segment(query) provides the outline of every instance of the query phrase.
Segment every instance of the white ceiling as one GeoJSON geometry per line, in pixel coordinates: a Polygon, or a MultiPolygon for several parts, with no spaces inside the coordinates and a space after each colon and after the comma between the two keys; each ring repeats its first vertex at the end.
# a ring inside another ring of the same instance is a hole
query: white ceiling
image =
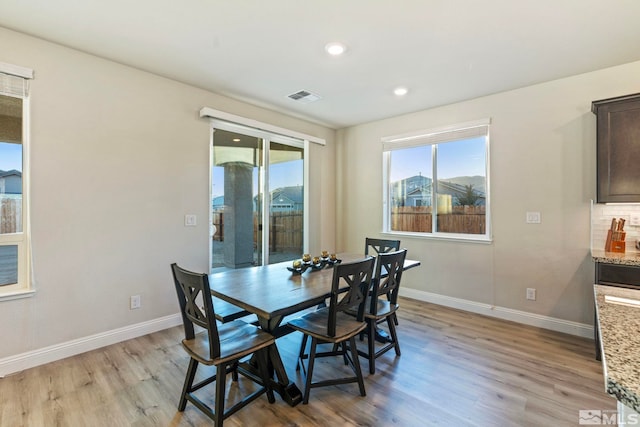
{"type": "Polygon", "coordinates": [[[244,101],[337,128],[349,126],[626,63],[640,60],[640,0],[220,0],[0,0],[0,25],[244,101]],[[330,41],[341,41],[348,45],[348,53],[340,58],[328,57],[323,48],[330,41]],[[321,99],[308,105],[291,100],[286,96],[303,89],[319,95],[321,99]],[[404,99],[393,96],[392,89],[400,84],[410,88],[404,99]]]}

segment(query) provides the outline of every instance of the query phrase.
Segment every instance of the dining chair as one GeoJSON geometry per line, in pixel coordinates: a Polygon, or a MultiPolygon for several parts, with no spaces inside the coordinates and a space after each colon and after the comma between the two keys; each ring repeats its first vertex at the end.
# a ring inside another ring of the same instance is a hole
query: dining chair
{"type": "Polygon", "coordinates": [[[273,403],[275,399],[270,384],[267,361],[269,347],[275,344],[275,338],[253,325],[239,320],[235,320],[217,325],[214,306],[211,296],[208,275],[186,271],[173,262],[171,267],[185,331],[185,337],[182,341],[183,347],[189,356],[190,360],[178,406],[180,412],[184,412],[188,400],[215,422],[214,426],[222,426],[225,419],[266,392],[269,403],[273,403]],[[240,360],[251,355],[255,356],[260,374],[262,385],[229,408],[225,409],[226,375],[236,369],[240,360]],[[216,382],[214,410],[193,393],[212,382],[216,382]],[[197,369],[200,363],[209,366],[215,366],[215,374],[207,377],[194,384],[197,369]],[[195,334],[194,324],[204,329],[195,334]]]}
{"type": "MultiPolygon", "coordinates": [[[[370,250],[372,251],[372,255],[376,256],[381,253],[384,253],[392,251],[396,251],[400,249],[400,240],[382,239],[374,238],[370,238],[366,237],[365,240],[365,256],[369,255],[370,250]]],[[[386,336],[382,339],[388,343],[388,338],[386,336]]],[[[397,317],[394,321],[397,326],[398,324],[397,317]]]]}
{"type": "Polygon", "coordinates": [[[288,322],[290,327],[303,334],[296,370],[302,369],[306,376],[303,397],[303,404],[308,403],[311,388],[358,382],[361,397],[366,395],[363,377],[358,356],[355,338],[366,326],[364,319],[364,304],[366,292],[370,285],[373,272],[374,258],[369,256],[360,261],[339,264],[334,267],[328,307],[311,312],[288,322]],[[341,356],[345,364],[349,364],[355,376],[327,379],[313,382],[314,364],[318,357],[341,356]],[[333,344],[332,351],[317,352],[317,344],[333,344]],[[345,312],[350,309],[355,310],[356,316],[351,316],[345,312]],[[310,336],[311,342],[307,354],[306,345],[310,336]],[[304,358],[308,360],[306,370],[303,362],[304,358]]]}
{"type": "MultiPolygon", "coordinates": [[[[368,359],[369,369],[370,374],[375,374],[375,359],[393,348],[398,357],[401,353],[396,328],[396,313],[399,307],[397,300],[407,250],[403,249],[398,251],[382,253],[378,255],[374,277],[372,281],[372,288],[367,297],[365,305],[364,319],[367,325],[367,351],[358,350],[358,354],[368,359]],[[375,330],[378,324],[386,321],[391,339],[381,347],[376,350],[375,330]]],[[[351,309],[348,313],[354,316],[358,316],[357,311],[351,309]]]]}
{"type": "Polygon", "coordinates": [[[371,255],[376,256],[380,253],[384,253],[392,251],[396,251],[400,249],[400,240],[379,239],[375,238],[370,238],[366,237],[365,240],[365,250],[364,252],[365,256],[369,255],[371,250],[371,255]]]}

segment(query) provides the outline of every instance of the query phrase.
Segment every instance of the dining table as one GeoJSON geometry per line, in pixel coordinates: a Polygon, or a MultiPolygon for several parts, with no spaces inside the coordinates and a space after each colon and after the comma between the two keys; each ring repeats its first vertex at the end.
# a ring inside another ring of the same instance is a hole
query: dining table
{"type": "MultiPolygon", "coordinates": [[[[289,271],[292,266],[291,261],[238,269],[231,269],[211,274],[209,278],[211,291],[213,296],[256,315],[259,327],[278,338],[294,331],[282,322],[285,317],[324,303],[330,294],[333,276],[333,266],[341,262],[352,262],[365,258],[363,254],[339,253],[335,263],[327,262],[298,271],[289,271]]],[[[272,373],[272,387],[289,405],[294,406],[301,402],[302,394],[299,388],[289,379],[276,345],[271,346],[269,352],[269,362],[272,373]]],[[[255,380],[261,382],[256,373],[255,365],[248,363],[240,367],[255,380]]],[[[406,259],[402,269],[406,270],[419,266],[419,261],[406,259]]]]}

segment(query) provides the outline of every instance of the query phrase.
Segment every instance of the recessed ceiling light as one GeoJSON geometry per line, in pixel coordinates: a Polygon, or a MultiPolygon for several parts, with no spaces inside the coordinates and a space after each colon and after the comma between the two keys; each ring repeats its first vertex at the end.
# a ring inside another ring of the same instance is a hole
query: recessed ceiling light
{"type": "Polygon", "coordinates": [[[240,142],[241,141],[240,138],[235,138],[234,137],[233,142],[240,142]]]}
{"type": "Polygon", "coordinates": [[[403,96],[407,94],[408,93],[408,89],[405,87],[396,87],[398,88],[394,89],[394,94],[397,96],[403,96]]]}
{"type": "Polygon", "coordinates": [[[325,49],[329,54],[333,56],[337,56],[341,55],[346,51],[346,47],[344,44],[337,42],[331,42],[331,43],[326,44],[325,49]]]}

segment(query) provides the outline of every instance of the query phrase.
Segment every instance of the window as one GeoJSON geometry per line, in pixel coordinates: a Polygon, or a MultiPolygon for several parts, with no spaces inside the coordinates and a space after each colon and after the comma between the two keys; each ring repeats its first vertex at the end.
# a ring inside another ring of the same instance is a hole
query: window
{"type": "Polygon", "coordinates": [[[27,162],[26,147],[27,143],[26,126],[28,107],[28,83],[33,71],[0,62],[0,299],[10,299],[31,294],[28,270],[29,258],[27,212],[27,179],[26,168],[27,162]]]}
{"type": "Polygon", "coordinates": [[[393,137],[383,138],[384,192],[383,232],[398,233],[447,238],[486,241],[490,241],[489,188],[489,119],[393,137]]]}

